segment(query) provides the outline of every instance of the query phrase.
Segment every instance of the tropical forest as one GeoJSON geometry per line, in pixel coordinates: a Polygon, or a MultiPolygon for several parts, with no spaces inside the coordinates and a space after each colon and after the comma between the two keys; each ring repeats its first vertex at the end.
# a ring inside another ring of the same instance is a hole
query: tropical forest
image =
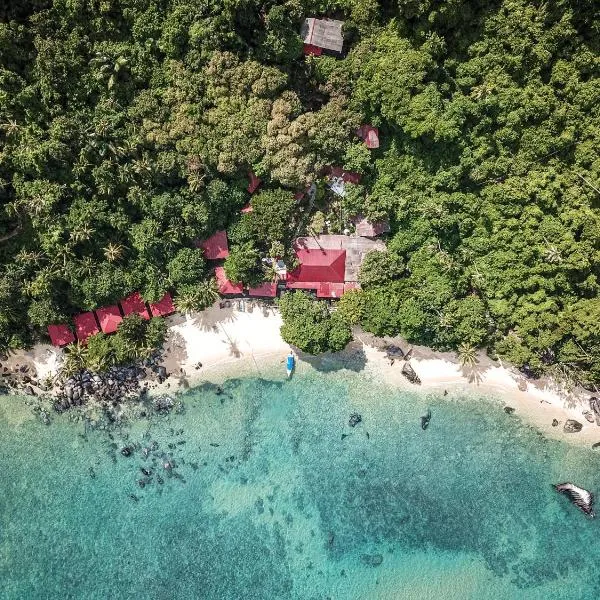
{"type": "MultiPolygon", "coordinates": [[[[546,373],[591,386],[600,381],[600,4],[594,0],[11,0],[0,5],[0,347],[6,351],[47,341],[47,326],[116,301],[137,289],[145,301],[156,302],[169,290],[180,310],[201,310],[217,299],[215,277],[196,242],[226,229],[231,250],[223,266],[229,279],[253,286],[272,279],[275,259],[293,263],[293,240],[301,235],[344,234],[358,216],[389,223],[384,251],[369,252],[359,272],[360,287],[334,302],[320,301],[301,291],[282,294],[283,339],[313,354],[345,347],[355,326],[379,336],[403,336],[408,342],[468,354],[478,347],[535,375],[546,373]],[[304,53],[301,27],[308,17],[343,21],[343,50],[336,55],[304,53]],[[331,164],[360,175],[360,181],[346,183],[344,196],[332,194],[323,175],[331,164]],[[371,150],[355,133],[365,123],[379,130],[380,146],[371,150]],[[248,190],[249,171],[263,182],[253,195],[248,190]],[[309,203],[304,192],[310,185],[316,190],[309,203]]],[[[158,344],[160,326],[146,336],[158,344]]]]}

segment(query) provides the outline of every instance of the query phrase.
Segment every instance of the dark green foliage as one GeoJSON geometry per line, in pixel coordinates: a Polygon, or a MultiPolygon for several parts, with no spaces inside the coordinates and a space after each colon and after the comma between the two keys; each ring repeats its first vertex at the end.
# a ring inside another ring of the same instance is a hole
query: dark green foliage
{"type": "Polygon", "coordinates": [[[341,351],[348,343],[353,338],[349,326],[342,316],[335,313],[331,314],[326,303],[312,299],[308,294],[299,291],[284,294],[280,299],[279,306],[284,321],[281,331],[283,339],[287,342],[310,354],[316,354],[328,351],[341,351]]]}
{"type": "Polygon", "coordinates": [[[115,334],[107,335],[101,333],[90,337],[87,344],[87,352],[85,356],[85,365],[96,371],[101,371],[111,366],[130,363],[138,359],[147,357],[162,345],[166,331],[166,323],[164,319],[154,318],[148,321],[137,315],[131,315],[124,318],[115,334]]]}
{"type": "MultiPolygon", "coordinates": [[[[171,285],[179,289],[179,305],[186,310],[212,303],[215,285],[192,243],[226,227],[233,250],[226,270],[247,282],[264,277],[260,259],[282,251],[291,268],[291,240],[297,235],[324,228],[326,219],[340,232],[359,213],[373,220],[387,218],[392,226],[386,255],[367,259],[361,278],[364,290],[341,304],[340,316],[379,334],[403,334],[412,341],[444,348],[487,346],[492,352],[539,371],[558,370],[577,379],[600,382],[600,346],[596,330],[600,267],[600,164],[599,5],[591,0],[542,3],[523,0],[448,1],[414,0],[380,3],[375,0],[326,0],[308,5],[294,0],[169,1],[129,0],[114,2],[18,0],[0,10],[0,347],[18,347],[34,343],[48,323],[117,300],[137,288],[147,300],[157,300],[171,285]],[[345,19],[346,58],[301,58],[298,32],[303,17],[321,14],[345,19]],[[315,207],[294,203],[293,193],[316,180],[329,163],[360,171],[363,177],[359,186],[348,185],[346,197],[332,207],[320,192],[315,207]],[[381,148],[368,151],[353,132],[363,122],[380,127],[381,148]],[[248,201],[246,175],[251,168],[264,180],[253,200],[254,212],[241,217],[239,211],[248,201]]],[[[332,319],[315,319],[308,334],[299,330],[293,335],[315,337],[314,348],[332,347],[328,332],[332,319]]]]}
{"type": "Polygon", "coordinates": [[[402,276],[405,269],[402,258],[393,252],[387,251],[372,251],[366,255],[360,269],[359,277],[359,281],[362,287],[366,289],[387,283],[402,276]]]}
{"type": "Polygon", "coordinates": [[[258,285],[263,279],[263,271],[259,253],[252,243],[250,242],[241,245],[232,247],[224,265],[226,275],[229,280],[235,283],[241,282],[247,285],[252,286],[258,285]]]}

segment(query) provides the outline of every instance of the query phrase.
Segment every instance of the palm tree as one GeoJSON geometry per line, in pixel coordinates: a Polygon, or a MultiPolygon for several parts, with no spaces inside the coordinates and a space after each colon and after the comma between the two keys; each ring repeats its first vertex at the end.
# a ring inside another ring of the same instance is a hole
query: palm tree
{"type": "Polygon", "coordinates": [[[86,346],[79,343],[73,343],[66,346],[64,354],[64,360],[61,369],[61,374],[66,377],[70,376],[85,368],[87,359],[88,350],[86,346]]]}
{"type": "Polygon", "coordinates": [[[219,295],[216,282],[214,277],[199,283],[196,288],[196,295],[199,305],[203,309],[210,306],[219,299],[219,295]]]}
{"type": "Polygon", "coordinates": [[[114,262],[118,260],[122,257],[124,249],[123,245],[110,242],[104,249],[104,255],[109,262],[114,262]]]}
{"type": "Polygon", "coordinates": [[[464,367],[474,367],[478,363],[477,352],[476,348],[471,345],[467,343],[464,343],[459,346],[458,351],[457,351],[460,363],[464,367]]]}
{"type": "Polygon", "coordinates": [[[196,310],[196,298],[194,292],[186,292],[177,295],[174,301],[176,306],[177,310],[183,313],[190,313],[196,310]]]}
{"type": "Polygon", "coordinates": [[[95,232],[95,231],[89,224],[85,223],[73,229],[70,234],[70,238],[75,242],[88,241],[95,232]]]}

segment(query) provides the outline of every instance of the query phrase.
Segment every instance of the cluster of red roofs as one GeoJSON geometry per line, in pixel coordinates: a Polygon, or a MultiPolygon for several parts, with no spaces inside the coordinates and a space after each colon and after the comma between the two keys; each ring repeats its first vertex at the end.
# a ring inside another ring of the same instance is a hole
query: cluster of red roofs
{"type": "MultiPolygon", "coordinates": [[[[48,333],[53,345],[61,347],[76,341],[85,344],[89,337],[100,332],[108,334],[115,333],[124,316],[137,314],[145,319],[166,316],[176,311],[171,295],[167,293],[158,303],[145,303],[138,291],[134,292],[117,304],[82,313],[73,317],[75,334],[67,324],[48,325],[48,333]]],[[[316,290],[318,298],[339,298],[346,291],[357,287],[357,282],[344,282],[346,250],[314,250],[295,248],[300,266],[285,277],[285,287],[289,289],[305,289],[316,290]]],[[[210,237],[195,244],[202,249],[207,260],[224,260],[229,254],[227,235],[225,231],[218,231],[210,237]]],[[[228,281],[223,266],[217,266],[214,270],[219,292],[223,295],[240,295],[244,293],[244,284],[228,281]]],[[[356,132],[369,149],[379,147],[378,129],[364,124],[356,132]]],[[[346,171],[339,167],[330,166],[325,171],[326,176],[340,178],[345,182],[358,184],[361,177],[359,173],[346,171]]],[[[260,286],[248,289],[248,296],[270,298],[277,296],[277,282],[264,282],[260,286]]],[[[251,170],[248,176],[247,190],[251,195],[258,189],[262,182],[251,170]]],[[[247,204],[240,212],[244,213],[253,212],[251,204],[247,204]]],[[[304,196],[304,192],[298,192],[295,196],[296,200],[301,200],[304,196]]]]}
{"type": "MultiPolygon", "coordinates": [[[[357,282],[345,282],[346,250],[338,249],[306,249],[296,245],[295,252],[300,265],[295,269],[279,279],[285,283],[285,289],[299,289],[316,290],[318,298],[338,298],[346,291],[357,287],[357,282]]],[[[202,249],[207,260],[223,260],[229,255],[227,235],[225,231],[221,230],[196,245],[202,249]]],[[[244,293],[244,287],[242,283],[232,282],[228,279],[222,266],[215,266],[214,271],[219,291],[223,295],[240,295],[244,293]]],[[[248,295],[252,297],[276,297],[278,284],[274,282],[264,282],[259,287],[247,288],[248,295]]]]}
{"type": "Polygon", "coordinates": [[[136,314],[147,320],[152,317],[164,317],[176,311],[171,295],[167,292],[162,299],[155,303],[145,303],[138,291],[134,292],[117,304],[82,313],[73,317],[75,333],[65,324],[48,326],[48,331],[52,344],[56,346],[64,346],[76,341],[85,344],[89,337],[100,332],[108,334],[116,332],[119,325],[125,316],[136,314]]]}

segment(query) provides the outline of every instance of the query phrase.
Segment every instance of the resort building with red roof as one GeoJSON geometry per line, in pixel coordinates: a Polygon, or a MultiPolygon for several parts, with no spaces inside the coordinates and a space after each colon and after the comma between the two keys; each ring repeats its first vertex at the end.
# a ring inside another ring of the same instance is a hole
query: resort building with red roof
{"type": "Polygon", "coordinates": [[[71,330],[68,325],[62,324],[57,325],[49,325],[47,329],[52,345],[60,347],[67,345],[76,341],[75,336],[71,330]]]}
{"type": "Polygon", "coordinates": [[[255,175],[251,170],[249,173],[248,171],[248,178],[249,182],[247,187],[247,191],[251,194],[253,194],[261,184],[262,180],[255,175]]]}
{"type": "Polygon", "coordinates": [[[122,317],[118,305],[110,305],[112,306],[103,307],[95,311],[102,332],[107,334],[116,332],[119,326],[122,321],[122,317]]]}
{"type": "Polygon", "coordinates": [[[239,295],[243,293],[243,283],[234,283],[229,280],[226,275],[223,267],[216,267],[214,270],[218,288],[220,293],[223,295],[239,295]]]}
{"type": "Polygon", "coordinates": [[[120,305],[124,315],[128,316],[132,314],[137,314],[148,321],[151,318],[144,301],[139,293],[140,292],[134,292],[126,298],[120,301],[120,305]]]}
{"type": "Polygon", "coordinates": [[[204,257],[208,260],[218,260],[226,258],[229,256],[227,233],[223,230],[219,230],[205,240],[197,242],[196,245],[204,251],[204,257]]]}
{"type": "Polygon", "coordinates": [[[153,303],[149,303],[149,306],[152,316],[157,317],[162,317],[167,316],[175,312],[176,310],[175,306],[172,299],[171,294],[166,292],[162,299],[157,302],[153,303]]]}
{"type": "Polygon", "coordinates": [[[94,312],[90,311],[79,314],[74,317],[75,330],[77,338],[79,342],[85,344],[90,336],[94,335],[100,332],[100,330],[96,322],[94,312]]]}
{"type": "Polygon", "coordinates": [[[371,149],[375,149],[379,147],[379,133],[378,128],[373,127],[365,124],[360,127],[356,132],[359,138],[363,140],[367,148],[371,149]]]}

